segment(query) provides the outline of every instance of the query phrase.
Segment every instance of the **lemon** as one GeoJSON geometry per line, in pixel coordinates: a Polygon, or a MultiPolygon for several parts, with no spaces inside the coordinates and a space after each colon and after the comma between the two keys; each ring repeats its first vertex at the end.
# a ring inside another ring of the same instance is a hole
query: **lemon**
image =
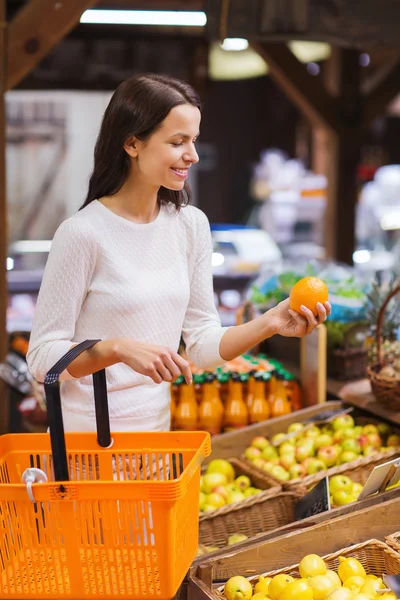
{"type": "Polygon", "coordinates": [[[394,593],[389,592],[387,593],[381,594],[378,596],[379,600],[397,600],[397,598],[394,593]]]}
{"type": "Polygon", "coordinates": [[[356,559],[351,557],[347,558],[340,556],[339,559],[338,575],[343,582],[352,576],[358,576],[366,578],[366,573],[364,568],[360,562],[356,559]]]}
{"type": "Polygon", "coordinates": [[[322,558],[315,554],[311,554],[304,557],[301,561],[299,565],[299,570],[301,577],[307,578],[312,577],[318,575],[325,575],[327,570],[325,563],[322,558]]]}
{"type": "Polygon", "coordinates": [[[308,580],[312,588],[313,592],[313,600],[323,600],[336,589],[338,588],[338,584],[332,580],[329,576],[325,575],[316,575],[308,580]]]}
{"type": "Polygon", "coordinates": [[[373,600],[373,596],[369,594],[357,593],[359,594],[357,594],[353,596],[353,600],[373,600]]]}
{"type": "Polygon", "coordinates": [[[234,576],[227,581],[224,588],[224,594],[227,600],[250,600],[253,591],[251,583],[243,576],[234,576]]]}
{"type": "Polygon", "coordinates": [[[335,571],[331,570],[327,570],[326,572],[326,576],[330,578],[336,585],[336,587],[341,587],[342,583],[339,577],[335,571]]]}
{"type": "Polygon", "coordinates": [[[370,595],[374,596],[377,594],[378,590],[382,589],[385,587],[381,578],[376,578],[378,579],[366,579],[364,584],[362,585],[360,589],[360,593],[370,594],[370,595]]]}
{"type": "Polygon", "coordinates": [[[268,594],[272,600],[277,600],[278,597],[289,584],[295,580],[289,575],[283,574],[279,574],[272,578],[269,584],[268,594]]]}
{"type": "Polygon", "coordinates": [[[366,580],[364,577],[357,576],[352,576],[348,577],[343,583],[344,586],[352,590],[358,589],[356,590],[358,590],[365,584],[366,580]]]}
{"type": "Polygon", "coordinates": [[[268,577],[266,578],[262,576],[259,576],[259,579],[257,583],[254,588],[254,594],[261,593],[268,595],[269,584],[270,584],[272,578],[268,577]]]}
{"type": "Polygon", "coordinates": [[[297,579],[287,585],[279,596],[279,600],[313,600],[313,590],[311,586],[307,580],[303,579],[297,579]]]}
{"type": "Polygon", "coordinates": [[[262,592],[258,592],[252,596],[251,600],[270,600],[267,594],[266,594],[262,592]]]}
{"type": "Polygon", "coordinates": [[[352,600],[353,598],[353,593],[350,589],[345,587],[341,587],[333,591],[333,593],[329,596],[329,600],[352,600]]]}

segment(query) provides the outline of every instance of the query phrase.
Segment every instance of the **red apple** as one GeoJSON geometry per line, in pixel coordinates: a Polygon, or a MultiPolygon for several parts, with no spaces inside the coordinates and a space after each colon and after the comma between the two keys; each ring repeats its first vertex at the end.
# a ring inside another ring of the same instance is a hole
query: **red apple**
{"type": "Polygon", "coordinates": [[[329,468],[335,465],[340,454],[341,450],[339,446],[334,446],[332,445],[319,449],[317,456],[318,459],[323,461],[325,465],[329,468]]]}
{"type": "Polygon", "coordinates": [[[280,459],[280,465],[286,469],[287,470],[289,470],[291,466],[295,465],[296,464],[296,460],[294,456],[289,454],[284,454],[280,459]]]}

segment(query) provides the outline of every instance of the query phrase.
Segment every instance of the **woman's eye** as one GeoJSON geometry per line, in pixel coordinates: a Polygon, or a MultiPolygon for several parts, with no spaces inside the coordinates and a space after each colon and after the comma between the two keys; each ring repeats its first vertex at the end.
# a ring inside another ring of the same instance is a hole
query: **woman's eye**
{"type": "Polygon", "coordinates": [[[172,143],[172,146],[175,147],[179,147],[183,145],[183,143],[181,142],[177,143],[172,143]]]}

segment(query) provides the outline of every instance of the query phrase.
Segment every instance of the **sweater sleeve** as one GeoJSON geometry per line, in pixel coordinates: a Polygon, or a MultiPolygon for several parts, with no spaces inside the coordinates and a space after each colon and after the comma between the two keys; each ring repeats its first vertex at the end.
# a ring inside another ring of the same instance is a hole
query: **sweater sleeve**
{"type": "MultiPolygon", "coordinates": [[[[34,378],[43,383],[46,374],[50,369],[72,346],[75,330],[75,325],[83,303],[88,291],[96,259],[96,243],[91,226],[78,218],[70,218],[62,223],[54,236],[37,301],[27,357],[28,366],[34,378]]],[[[66,369],[60,376],[60,380],[75,379],[66,369]]]]}
{"type": "Polygon", "coordinates": [[[209,223],[205,214],[200,211],[196,211],[198,217],[195,248],[196,255],[190,287],[190,298],[184,321],[182,335],[185,343],[188,356],[195,365],[204,369],[216,367],[224,363],[219,351],[220,340],[228,328],[222,327],[219,315],[215,305],[212,274],[212,243],[209,223]]]}

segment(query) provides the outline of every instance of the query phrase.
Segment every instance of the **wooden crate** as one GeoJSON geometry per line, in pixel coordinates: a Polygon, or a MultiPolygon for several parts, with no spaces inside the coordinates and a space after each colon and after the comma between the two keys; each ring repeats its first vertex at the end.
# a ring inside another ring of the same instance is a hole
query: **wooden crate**
{"type": "Polygon", "coordinates": [[[221,600],[215,590],[218,586],[222,585],[231,577],[239,574],[248,577],[266,572],[284,569],[291,565],[297,565],[306,553],[314,553],[324,556],[355,544],[359,544],[373,538],[381,541],[398,529],[400,505],[400,497],[395,489],[380,495],[380,501],[376,504],[376,497],[364,500],[357,503],[359,509],[349,513],[352,505],[332,511],[329,521],[324,513],[295,524],[281,529],[280,534],[261,536],[253,540],[246,541],[234,547],[196,561],[191,568],[187,592],[187,600],[221,600]]]}

